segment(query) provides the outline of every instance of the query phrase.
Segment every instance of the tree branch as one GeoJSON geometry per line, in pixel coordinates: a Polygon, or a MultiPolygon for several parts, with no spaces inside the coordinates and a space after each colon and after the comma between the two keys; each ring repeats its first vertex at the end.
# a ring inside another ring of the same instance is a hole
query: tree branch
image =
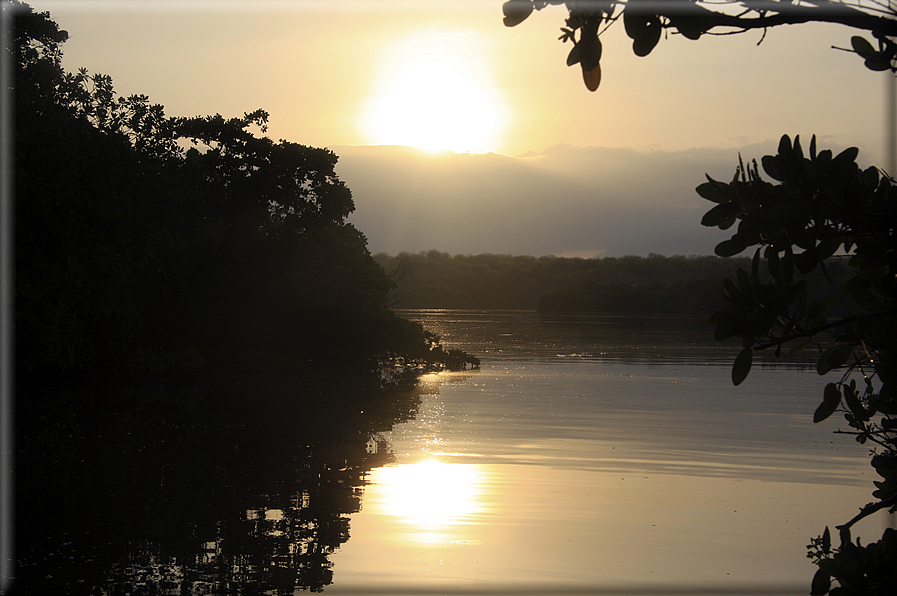
{"type": "MultiPolygon", "coordinates": [[[[708,10],[704,16],[713,21],[713,27],[723,27],[737,29],[744,31],[793,24],[801,24],[811,22],[822,22],[838,24],[887,36],[897,36],[897,14],[885,16],[875,15],[839,2],[828,0],[803,0],[815,6],[807,6],[775,0],[745,0],[738,2],[759,16],[747,17],[744,13],[737,15],[708,10]]],[[[693,4],[691,0],[683,0],[682,2],[658,3],[654,4],[654,9],[664,16],[673,15],[683,12],[680,7],[684,4],[693,4]]]]}
{"type": "Polygon", "coordinates": [[[860,318],[860,314],[842,319],[798,333],[787,336],[762,344],[755,346],[753,350],[761,350],[780,345],[792,340],[806,337],[810,337],[818,333],[856,321],[860,318]]]}
{"type": "Polygon", "coordinates": [[[896,505],[897,505],[897,493],[888,499],[874,503],[870,503],[864,506],[857,515],[845,524],[836,527],[838,530],[850,527],[859,521],[872,514],[882,509],[896,505]]]}
{"type": "Polygon", "coordinates": [[[853,431],[844,431],[840,430],[833,431],[833,434],[844,434],[854,436],[866,436],[868,440],[870,440],[875,443],[886,449],[890,449],[889,440],[884,441],[876,437],[873,433],[880,432],[882,431],[871,431],[867,432],[853,431]]]}

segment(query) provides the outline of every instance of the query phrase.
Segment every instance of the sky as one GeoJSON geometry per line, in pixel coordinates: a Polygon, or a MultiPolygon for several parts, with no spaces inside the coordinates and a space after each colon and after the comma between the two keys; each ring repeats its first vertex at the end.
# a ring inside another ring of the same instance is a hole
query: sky
{"type": "Polygon", "coordinates": [[[700,218],[711,206],[693,192],[706,175],[730,180],[740,155],[749,160],[773,152],[783,133],[836,151],[857,145],[862,165],[885,164],[885,74],[868,71],[856,55],[832,47],[848,48],[853,30],[833,25],[809,24],[693,41],[669,34],[648,57],[636,57],[620,22],[603,33],[602,83],[594,94],[584,87],[579,66],[565,66],[570,45],[557,41],[567,13],[562,6],[549,6],[512,29],[502,25],[502,0],[280,0],[32,1],[35,11],[46,11],[71,36],[64,46],[64,67],[111,75],[118,94],[146,94],[172,116],[221,115],[232,118],[262,107],[270,113],[268,137],[333,150],[340,158],[336,171],[352,190],[357,209],[348,219],[367,236],[371,253],[435,250],[457,254],[491,253],[590,257],[659,254],[709,254],[726,233],[701,227],[700,218]]]}

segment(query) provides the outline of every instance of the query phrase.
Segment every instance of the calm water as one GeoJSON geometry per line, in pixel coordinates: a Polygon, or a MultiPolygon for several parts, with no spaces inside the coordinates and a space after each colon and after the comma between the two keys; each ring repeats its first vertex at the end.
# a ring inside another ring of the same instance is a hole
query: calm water
{"type": "MultiPolygon", "coordinates": [[[[696,592],[807,593],[813,568],[804,546],[827,525],[842,523],[869,500],[872,472],[863,448],[831,431],[838,425],[812,425],[812,413],[820,398],[821,380],[809,367],[760,365],[738,389],[731,386],[730,365],[738,348],[714,345],[702,319],[655,319],[584,316],[540,316],[527,312],[409,311],[404,314],[439,332],[448,344],[479,353],[484,365],[476,372],[433,375],[417,416],[385,436],[397,453],[397,464],[371,471],[361,512],[352,518],[352,539],[334,555],[335,591],[372,585],[423,588],[490,589],[498,593],[641,593],[696,592]]],[[[880,532],[881,519],[868,526],[880,532]]]]}
{"type": "MultiPolygon", "coordinates": [[[[482,360],[481,370],[428,375],[418,388],[390,398],[320,393],[304,399],[302,409],[247,407],[247,413],[266,421],[265,432],[253,436],[246,428],[213,428],[213,434],[159,433],[157,424],[143,437],[139,424],[79,434],[78,428],[28,475],[29,502],[20,508],[19,586],[33,593],[146,594],[289,594],[300,588],[336,594],[567,593],[807,593],[814,568],[805,556],[805,545],[828,525],[842,523],[870,499],[874,476],[864,448],[833,432],[839,423],[811,424],[823,382],[809,366],[760,363],[741,387],[731,387],[729,366],[738,349],[715,345],[703,320],[538,315],[530,312],[405,311],[439,334],[447,345],[476,353],[482,360]]],[[[858,532],[880,533],[881,517],[860,523],[858,532]]],[[[292,403],[297,390],[258,403],[292,403]]]]}

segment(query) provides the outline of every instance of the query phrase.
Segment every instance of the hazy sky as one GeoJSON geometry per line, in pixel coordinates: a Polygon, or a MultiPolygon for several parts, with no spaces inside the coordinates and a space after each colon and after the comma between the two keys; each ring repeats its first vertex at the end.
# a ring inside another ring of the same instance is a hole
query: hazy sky
{"type": "Polygon", "coordinates": [[[239,115],[262,107],[270,113],[269,137],[333,149],[341,158],[337,171],[352,189],[358,210],[349,219],[367,235],[373,253],[436,249],[452,253],[575,254],[585,256],[659,253],[709,254],[722,236],[699,226],[708,205],[693,192],[705,173],[730,179],[739,155],[755,159],[773,151],[781,134],[816,136],[821,149],[859,146],[863,163],[884,163],[884,75],[866,70],[857,56],[831,47],[848,47],[852,30],[836,26],[806,25],[770,29],[760,45],[761,32],[691,41],[670,34],[647,58],[636,57],[620,22],[603,35],[602,84],[595,94],[584,89],[579,68],[564,65],[570,46],[557,41],[567,11],[551,6],[511,29],[502,24],[501,0],[287,1],[33,1],[32,6],[51,15],[68,34],[64,65],[110,75],[119,94],[143,93],[165,106],[167,115],[239,115]],[[390,145],[424,145],[430,152],[390,145]],[[434,152],[440,149],[481,153],[434,152]]]}

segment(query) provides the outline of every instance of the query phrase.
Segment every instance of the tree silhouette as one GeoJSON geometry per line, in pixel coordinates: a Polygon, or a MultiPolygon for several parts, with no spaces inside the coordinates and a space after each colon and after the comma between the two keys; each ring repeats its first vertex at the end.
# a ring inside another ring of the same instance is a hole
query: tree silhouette
{"type": "Polygon", "coordinates": [[[863,518],[883,509],[897,510],[897,360],[897,182],[874,167],[863,170],[856,164],[857,148],[848,149],[835,156],[828,150],[817,151],[814,137],[805,156],[799,140],[783,136],[776,154],[762,158],[763,177],[756,161],[738,167],[731,183],[710,179],[696,189],[701,196],[717,204],[702,219],[704,225],[737,231],[715,248],[719,256],[733,255],[756,246],[749,272],[739,269],[735,280],[726,280],[724,287],[729,306],[711,317],[717,339],[740,338],[743,348],[732,367],[732,380],[737,386],[749,375],[754,351],[772,349],[779,358],[786,347],[792,355],[807,349],[818,350],[817,371],[821,376],[835,370],[841,378],[827,384],[813,418],[818,423],[840,410],[858,443],[874,445],[871,463],[883,480],[875,482],[874,502],[865,506],[857,516],[839,526],[841,545],[833,550],[828,529],[810,544],[810,556],[820,566],[812,586],[813,595],[829,593],[832,577],[840,584],[831,594],[893,594],[897,588],[897,532],[888,528],[880,541],[863,547],[851,539],[851,527],[863,518]],[[830,282],[822,293],[809,291],[806,276],[820,269],[830,282]],[[833,261],[846,261],[850,276],[835,280],[828,273],[833,261]]]}
{"type": "Polygon", "coordinates": [[[107,75],[61,69],[62,44],[69,38],[48,16],[16,1],[3,6],[14,12],[15,119],[16,353],[17,385],[70,378],[103,378],[105,382],[139,382],[161,373],[169,381],[198,377],[272,381],[324,374],[337,370],[378,383],[380,367],[404,357],[446,366],[448,355],[419,327],[398,317],[387,305],[393,283],[369,253],[365,236],[346,220],[355,207],[350,190],[336,173],[337,156],[329,150],[266,138],[268,115],[262,108],[237,117],[210,116],[172,117],[145,95],[117,96],[107,75]]]}

